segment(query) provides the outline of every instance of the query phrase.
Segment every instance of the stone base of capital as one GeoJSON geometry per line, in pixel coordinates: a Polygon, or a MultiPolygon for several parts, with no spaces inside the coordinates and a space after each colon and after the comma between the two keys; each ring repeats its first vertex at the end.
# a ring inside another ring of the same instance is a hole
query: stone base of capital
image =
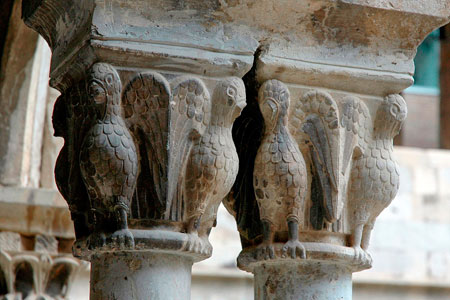
{"type": "Polygon", "coordinates": [[[106,242],[104,246],[92,247],[89,240],[77,240],[73,247],[74,255],[91,262],[90,300],[111,299],[173,299],[186,300],[190,299],[191,271],[193,263],[210,257],[212,253],[212,247],[206,238],[202,238],[196,235],[157,229],[150,230],[136,229],[130,229],[129,231],[134,241],[134,246],[126,246],[106,237],[106,242]]]}
{"type": "Polygon", "coordinates": [[[92,260],[94,256],[103,255],[114,252],[123,252],[131,255],[150,252],[187,256],[194,262],[197,262],[209,258],[212,253],[212,247],[207,238],[202,238],[196,235],[156,229],[152,230],[134,229],[129,229],[134,241],[134,246],[130,247],[119,245],[111,241],[106,240],[104,247],[90,247],[88,239],[78,240],[73,244],[73,255],[86,260],[92,260]]]}
{"type": "Polygon", "coordinates": [[[359,256],[355,249],[339,245],[313,242],[303,242],[306,252],[306,258],[295,257],[297,258],[286,257],[283,252],[283,243],[273,244],[273,256],[257,247],[245,248],[238,257],[238,267],[255,275],[254,287],[255,291],[255,299],[261,300],[292,299],[310,300],[314,299],[329,300],[352,300],[352,273],[370,268],[372,261],[370,256],[359,256]]]}

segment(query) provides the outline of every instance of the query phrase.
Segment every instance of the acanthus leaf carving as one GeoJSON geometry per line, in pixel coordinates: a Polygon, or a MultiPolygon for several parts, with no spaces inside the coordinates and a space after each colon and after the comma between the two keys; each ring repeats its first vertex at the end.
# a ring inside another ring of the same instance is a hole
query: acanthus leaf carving
{"type": "Polygon", "coordinates": [[[84,270],[88,270],[89,266],[86,262],[80,261],[67,254],[62,254],[52,255],[34,252],[19,252],[11,253],[1,250],[0,253],[0,296],[4,299],[67,299],[70,293],[73,284],[78,273],[84,270]]]}

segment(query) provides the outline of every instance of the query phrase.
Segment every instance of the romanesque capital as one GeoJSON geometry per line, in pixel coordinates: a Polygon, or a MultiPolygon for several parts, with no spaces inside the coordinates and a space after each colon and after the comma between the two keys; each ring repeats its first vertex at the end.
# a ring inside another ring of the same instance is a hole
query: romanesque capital
{"type": "MultiPolygon", "coordinates": [[[[139,261],[158,261],[153,255],[159,254],[162,269],[177,261],[171,255],[189,257],[191,264],[210,255],[211,249],[207,238],[221,200],[236,218],[243,248],[238,260],[239,268],[255,273],[256,299],[288,299],[309,292],[319,299],[331,299],[333,283],[343,287],[338,295],[347,300],[351,291],[351,272],[371,267],[371,258],[366,251],[375,219],[395,196],[400,181],[393,155],[392,141],[406,116],[406,106],[399,93],[413,83],[415,49],[430,31],[449,21],[449,1],[382,1],[288,0],[282,4],[269,0],[218,1],[190,0],[185,1],[71,0],[23,0],[23,16],[26,23],[43,35],[52,49],[51,85],[63,92],[54,109],[55,135],[64,138],[65,144],[59,156],[55,172],[59,190],[69,204],[77,237],[73,253],[96,262],[91,283],[93,299],[100,299],[113,288],[115,298],[131,299],[129,286],[140,286],[139,292],[146,296],[145,277],[160,281],[159,270],[150,264],[145,265],[151,275],[136,272],[132,255],[139,261]],[[137,278],[131,284],[118,276],[114,286],[98,284],[116,276],[118,266],[137,278]],[[314,279],[319,291],[297,290],[306,287],[301,282],[314,279]],[[283,277],[287,285],[277,285],[283,277]]],[[[178,294],[165,294],[168,290],[158,292],[161,299],[188,299],[186,288],[178,294]]],[[[178,281],[187,269],[179,263],[178,281]]]]}
{"type": "Polygon", "coordinates": [[[192,75],[166,76],[157,71],[127,70],[126,76],[108,63],[96,63],[87,70],[86,78],[67,90],[56,102],[53,119],[56,135],[65,138],[65,144],[58,158],[55,172],[58,188],[69,204],[74,222],[77,239],[74,253],[81,256],[84,251],[93,251],[166,249],[196,252],[200,256],[210,256],[211,248],[207,238],[216,218],[218,206],[231,189],[238,171],[238,159],[231,133],[232,124],[245,106],[245,90],[242,80],[236,77],[207,80],[192,75]]]}
{"type": "Polygon", "coordinates": [[[289,87],[283,82],[273,79],[264,82],[259,89],[253,111],[243,115],[235,125],[235,137],[241,160],[240,179],[225,203],[238,220],[244,249],[239,259],[240,267],[251,270],[253,264],[278,259],[345,259],[357,269],[368,268],[372,261],[367,251],[371,231],[377,217],[393,200],[399,188],[399,171],[393,156],[393,137],[398,134],[407,113],[406,103],[400,95],[394,94],[381,98],[357,96],[305,87],[289,87]]]}
{"type": "MultiPolygon", "coordinates": [[[[89,258],[92,253],[120,250],[164,250],[190,253],[198,260],[209,256],[212,250],[207,238],[215,220],[218,206],[231,189],[238,171],[238,159],[231,134],[232,124],[246,104],[245,86],[241,78],[251,67],[255,42],[241,44],[242,36],[236,33],[202,29],[207,15],[192,20],[170,17],[169,7],[147,3],[153,10],[143,9],[141,2],[120,1],[107,5],[102,1],[61,1],[46,0],[39,3],[24,1],[23,14],[25,22],[43,35],[52,49],[51,84],[63,93],[55,105],[53,120],[56,136],[64,138],[65,144],[58,158],[55,171],[58,188],[68,203],[74,223],[77,240],[74,247],[75,255],[89,258]],[[218,36],[220,40],[211,44],[218,36]]],[[[194,8],[206,13],[212,9],[199,1],[193,1],[194,8]]],[[[174,11],[184,12],[184,8],[169,3],[174,11]]]]}

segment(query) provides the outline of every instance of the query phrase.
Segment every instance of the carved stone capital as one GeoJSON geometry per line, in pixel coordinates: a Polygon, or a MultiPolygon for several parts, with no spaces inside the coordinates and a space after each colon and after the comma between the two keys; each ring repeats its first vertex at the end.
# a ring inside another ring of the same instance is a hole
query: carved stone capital
{"type": "Polygon", "coordinates": [[[105,63],[96,63],[87,71],[86,78],[66,91],[57,101],[53,118],[56,135],[64,137],[65,143],[56,166],[56,177],[58,188],[68,202],[75,224],[77,239],[74,250],[76,255],[89,256],[91,251],[131,250],[138,251],[157,250],[180,251],[194,254],[196,260],[208,257],[212,251],[207,238],[216,218],[217,209],[221,201],[229,192],[237,174],[238,160],[231,133],[233,122],[245,105],[245,90],[242,80],[236,77],[210,78],[125,68],[117,68],[105,63]]]}
{"type": "MultiPolygon", "coordinates": [[[[153,255],[151,250],[171,255],[177,253],[194,261],[209,256],[211,249],[206,237],[214,223],[217,207],[224,197],[226,206],[236,217],[244,249],[238,259],[240,268],[255,272],[258,281],[264,266],[271,266],[274,273],[281,265],[293,263],[293,275],[305,264],[323,273],[320,264],[332,264],[331,270],[347,270],[342,279],[349,288],[351,271],[368,268],[372,260],[366,252],[370,231],[377,216],[392,201],[398,188],[398,171],[392,156],[392,141],[406,115],[406,107],[399,93],[412,83],[413,61],[416,47],[429,32],[448,21],[449,1],[433,0],[424,2],[396,0],[316,1],[287,0],[281,5],[271,0],[218,1],[214,0],[163,1],[89,0],[76,1],[24,0],[24,21],[45,37],[53,50],[51,84],[62,92],[54,111],[55,134],[66,140],[58,160],[56,174],[59,189],[68,203],[74,220],[77,239],[75,254],[94,260],[98,270],[117,254],[122,264],[133,270],[127,257],[121,256],[128,250],[141,257],[153,255]],[[231,130],[233,122],[245,105],[245,92],[249,103],[231,130]]],[[[147,265],[149,274],[155,271],[147,265]]]]}
{"type": "Polygon", "coordinates": [[[74,258],[69,253],[65,252],[67,249],[66,244],[71,242],[63,240],[58,240],[49,236],[22,236],[17,233],[3,231],[0,234],[0,296],[4,299],[66,299],[70,293],[73,285],[80,272],[86,272],[89,268],[89,264],[74,258]]]}
{"type": "Polygon", "coordinates": [[[366,252],[371,232],[376,218],[394,198],[399,186],[399,170],[393,158],[392,139],[399,131],[406,116],[406,104],[400,95],[389,95],[383,98],[374,96],[352,95],[343,92],[287,85],[277,80],[268,80],[260,87],[254,111],[246,111],[236,124],[235,140],[247,142],[237,145],[241,161],[241,181],[237,181],[234,192],[229,198],[228,207],[237,217],[244,248],[238,260],[239,267],[249,270],[272,259],[286,260],[300,258],[299,263],[303,260],[319,260],[340,262],[357,271],[371,266],[371,258],[366,252]],[[241,212],[241,207],[248,208],[241,212]]]}

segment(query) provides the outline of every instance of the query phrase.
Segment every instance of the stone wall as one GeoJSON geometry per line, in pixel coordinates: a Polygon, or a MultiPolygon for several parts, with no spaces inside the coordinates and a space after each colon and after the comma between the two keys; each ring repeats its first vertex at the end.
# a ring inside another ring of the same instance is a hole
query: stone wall
{"type": "Polygon", "coordinates": [[[439,116],[440,112],[439,105],[440,105],[439,94],[435,92],[420,91],[420,88],[410,88],[403,94],[408,107],[408,117],[404,124],[400,135],[395,140],[396,144],[409,147],[432,148],[440,148],[439,116]]]}

